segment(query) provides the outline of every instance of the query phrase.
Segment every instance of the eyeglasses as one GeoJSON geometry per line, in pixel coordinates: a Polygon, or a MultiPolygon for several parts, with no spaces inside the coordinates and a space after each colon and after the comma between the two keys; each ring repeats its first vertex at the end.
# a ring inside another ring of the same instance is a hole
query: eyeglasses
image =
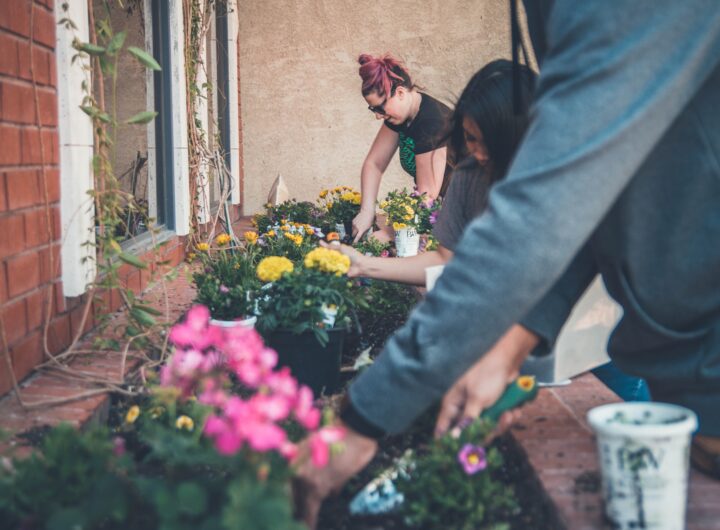
{"type": "Polygon", "coordinates": [[[394,97],[396,92],[397,86],[393,84],[390,93],[390,97],[386,96],[385,100],[379,105],[369,105],[368,108],[373,113],[381,115],[386,115],[385,106],[390,98],[394,97]]]}
{"type": "Polygon", "coordinates": [[[385,108],[384,108],[388,100],[387,96],[381,105],[368,105],[368,109],[375,114],[384,115],[386,114],[385,108]]]}

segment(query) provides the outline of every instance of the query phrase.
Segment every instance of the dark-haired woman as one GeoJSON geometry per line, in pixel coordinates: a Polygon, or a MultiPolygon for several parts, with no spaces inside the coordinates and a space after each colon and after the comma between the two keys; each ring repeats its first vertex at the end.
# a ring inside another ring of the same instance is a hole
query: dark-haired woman
{"type": "MultiPolygon", "coordinates": [[[[449,124],[440,138],[449,139],[449,148],[463,158],[453,173],[434,231],[439,243],[438,250],[400,259],[366,256],[349,246],[341,246],[342,251],[352,259],[349,275],[394,281],[419,285],[425,285],[425,267],[444,264],[449,261],[465,227],[485,209],[490,188],[493,183],[503,178],[527,125],[527,115],[514,113],[512,90],[512,62],[505,60],[496,60],[485,66],[472,77],[460,96],[449,124]]],[[[521,69],[521,95],[526,102],[530,100],[535,74],[524,65],[521,69]]]]}
{"type": "Polygon", "coordinates": [[[433,199],[442,193],[447,166],[447,154],[445,133],[451,112],[447,106],[431,96],[419,91],[414,84],[406,67],[396,58],[389,54],[378,56],[364,54],[359,57],[359,73],[362,80],[362,94],[368,104],[368,108],[383,122],[363,164],[361,174],[362,203],[360,212],[353,221],[353,233],[356,241],[373,226],[375,218],[375,206],[382,176],[397,149],[402,167],[413,178],[418,191],[433,199]]]}

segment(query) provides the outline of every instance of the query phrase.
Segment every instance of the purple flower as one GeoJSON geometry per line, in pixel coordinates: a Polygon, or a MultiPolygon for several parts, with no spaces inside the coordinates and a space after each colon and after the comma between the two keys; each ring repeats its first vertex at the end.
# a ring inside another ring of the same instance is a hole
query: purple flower
{"type": "Polygon", "coordinates": [[[483,470],[487,467],[486,453],[484,448],[482,446],[474,445],[469,443],[464,445],[458,454],[458,460],[464,471],[467,475],[472,475],[483,470]]]}
{"type": "Polygon", "coordinates": [[[125,439],[117,435],[113,440],[113,453],[116,457],[120,457],[124,455],[126,451],[125,439]]]}
{"type": "Polygon", "coordinates": [[[437,211],[432,212],[429,218],[429,221],[431,225],[432,225],[436,224],[438,215],[439,214],[439,210],[435,210],[437,211]]]}
{"type": "Polygon", "coordinates": [[[222,293],[226,294],[230,292],[230,289],[224,285],[220,285],[219,290],[222,293]]]}

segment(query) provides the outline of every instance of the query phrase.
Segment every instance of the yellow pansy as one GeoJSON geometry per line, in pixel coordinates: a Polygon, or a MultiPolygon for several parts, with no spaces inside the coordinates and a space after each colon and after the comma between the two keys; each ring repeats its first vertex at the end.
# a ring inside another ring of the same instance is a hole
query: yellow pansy
{"type": "Polygon", "coordinates": [[[191,431],[194,429],[194,424],[193,419],[186,415],[182,415],[177,418],[175,424],[176,428],[180,430],[184,430],[191,431]]]}
{"type": "Polygon", "coordinates": [[[125,422],[129,424],[131,424],[135,422],[139,416],[141,412],[140,407],[136,405],[132,405],[126,414],[125,418],[125,422]]]}
{"type": "Polygon", "coordinates": [[[393,229],[396,231],[407,228],[408,227],[405,223],[393,222],[393,229]]]}

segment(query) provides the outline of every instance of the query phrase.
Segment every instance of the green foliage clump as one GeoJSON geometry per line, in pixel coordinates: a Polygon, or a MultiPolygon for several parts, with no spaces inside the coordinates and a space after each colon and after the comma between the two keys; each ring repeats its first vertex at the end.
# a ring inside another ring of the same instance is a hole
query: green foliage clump
{"type": "Polygon", "coordinates": [[[214,253],[204,252],[200,254],[202,268],[193,274],[193,280],[197,289],[196,303],[204,305],[210,310],[212,318],[219,320],[233,320],[252,315],[254,310],[254,301],[251,293],[259,287],[259,282],[255,275],[255,266],[253,254],[232,253],[229,249],[221,249],[214,253]]]}
{"type": "Polygon", "coordinates": [[[265,213],[257,214],[253,217],[253,224],[260,233],[264,233],[276,225],[280,224],[282,220],[298,223],[307,224],[318,226],[319,222],[323,215],[319,208],[311,202],[304,201],[300,202],[294,199],[289,200],[274,206],[269,203],[265,205],[265,213]]]}
{"type": "Polygon", "coordinates": [[[64,424],[50,431],[38,453],[23,459],[12,459],[0,469],[0,520],[5,528],[64,530],[75,528],[86,530],[216,530],[301,530],[302,526],[293,521],[287,484],[290,474],[287,464],[278,454],[259,454],[244,450],[234,456],[221,456],[207,437],[201,436],[202,428],[208,409],[194,401],[181,405],[166,396],[145,402],[134,416],[129,415],[119,428],[114,441],[106,428],[96,428],[83,433],[64,424]],[[186,423],[177,423],[182,416],[186,423]]]}
{"type": "Polygon", "coordinates": [[[428,530],[507,530],[510,526],[505,522],[520,510],[513,489],[499,480],[494,476],[503,464],[502,454],[494,447],[484,448],[486,465],[484,469],[473,474],[468,474],[459,460],[459,453],[466,444],[481,446],[494,426],[494,422],[482,419],[475,421],[456,437],[450,434],[432,442],[428,449],[415,455],[410,462],[408,474],[398,480],[397,488],[405,497],[402,509],[405,521],[413,527],[428,530]]]}

